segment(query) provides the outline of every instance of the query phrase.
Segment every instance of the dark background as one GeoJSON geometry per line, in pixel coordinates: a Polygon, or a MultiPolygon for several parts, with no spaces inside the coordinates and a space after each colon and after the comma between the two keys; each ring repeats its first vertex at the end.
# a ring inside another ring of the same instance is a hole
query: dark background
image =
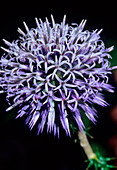
{"type": "MultiPolygon", "coordinates": [[[[84,153],[80,148],[79,143],[74,143],[74,138],[78,137],[73,134],[72,138],[66,137],[64,132],[60,132],[60,139],[58,139],[52,135],[46,134],[46,130],[38,136],[36,136],[36,127],[31,132],[24,124],[25,119],[23,118],[16,120],[15,119],[16,110],[11,111],[13,112],[6,113],[5,110],[8,106],[4,94],[0,94],[0,169],[3,170],[11,169],[14,170],[25,170],[29,169],[38,170],[45,170],[49,169],[54,170],[84,170],[87,165],[84,161],[86,158],[84,153]]],[[[47,16],[50,22],[50,14],[53,14],[55,21],[59,23],[62,21],[64,14],[68,15],[67,16],[67,23],[80,23],[82,19],[87,19],[87,23],[85,29],[89,29],[91,31],[98,28],[99,29],[103,28],[103,32],[101,34],[102,38],[107,45],[117,45],[117,18],[116,3],[108,1],[103,2],[97,1],[89,2],[91,1],[61,1],[39,1],[36,2],[32,1],[24,2],[18,1],[19,2],[15,2],[2,3],[0,9],[0,46],[5,46],[2,40],[4,38],[12,42],[13,40],[18,38],[17,28],[19,27],[24,31],[23,21],[25,21],[30,28],[36,26],[35,21],[35,17],[40,18],[44,21],[47,16]]],[[[114,150],[109,143],[110,138],[117,132],[116,126],[110,116],[112,108],[117,104],[116,101],[117,91],[115,88],[115,94],[108,95],[107,92],[105,95],[107,100],[111,105],[107,108],[98,107],[99,117],[98,122],[96,126],[91,124],[92,128],[89,133],[94,136],[94,140],[90,140],[95,147],[94,143],[98,143],[99,149],[102,146],[103,153],[109,156],[115,156],[114,150]]],[[[116,87],[117,85],[113,75],[110,78],[110,83],[116,87]]],[[[4,54],[2,50],[0,50],[0,55],[4,54]]],[[[117,65],[117,62],[114,64],[117,65]]]]}

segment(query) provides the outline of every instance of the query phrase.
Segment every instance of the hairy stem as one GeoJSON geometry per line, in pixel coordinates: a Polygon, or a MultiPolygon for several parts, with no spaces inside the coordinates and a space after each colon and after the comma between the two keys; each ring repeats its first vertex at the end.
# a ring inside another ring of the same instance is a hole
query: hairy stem
{"type": "Polygon", "coordinates": [[[95,159],[96,157],[96,155],[93,151],[90,144],[89,143],[89,142],[85,133],[86,132],[80,132],[79,130],[78,135],[80,142],[80,144],[83,149],[85,153],[89,160],[90,159],[95,159]]]}

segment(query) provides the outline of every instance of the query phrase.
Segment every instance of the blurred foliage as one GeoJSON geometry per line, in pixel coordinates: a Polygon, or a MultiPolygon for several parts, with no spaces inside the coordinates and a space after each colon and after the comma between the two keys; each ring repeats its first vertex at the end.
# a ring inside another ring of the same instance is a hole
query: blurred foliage
{"type": "Polygon", "coordinates": [[[109,39],[111,40],[106,41],[105,44],[107,48],[113,46],[114,46],[114,50],[110,53],[112,57],[112,59],[109,59],[109,60],[111,64],[111,66],[113,66],[117,65],[117,41],[113,40],[109,39]]]}

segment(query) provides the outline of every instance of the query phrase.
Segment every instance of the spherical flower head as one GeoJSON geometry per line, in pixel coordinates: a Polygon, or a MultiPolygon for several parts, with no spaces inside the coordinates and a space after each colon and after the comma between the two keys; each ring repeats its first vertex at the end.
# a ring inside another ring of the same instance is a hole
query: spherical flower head
{"type": "Polygon", "coordinates": [[[38,134],[43,131],[45,125],[47,128],[47,132],[53,132],[59,136],[60,125],[65,130],[66,134],[70,136],[70,124],[73,120],[77,124],[80,130],[83,131],[85,127],[82,118],[81,110],[95,124],[97,114],[95,108],[93,107],[95,103],[102,106],[106,106],[108,105],[102,94],[102,90],[104,89],[110,92],[114,92],[112,86],[108,84],[108,76],[111,72],[110,64],[107,58],[111,58],[109,53],[114,47],[105,48],[104,42],[100,39],[100,34],[102,30],[98,31],[97,29],[91,32],[87,30],[83,30],[86,22],[86,20],[82,20],[81,24],[73,24],[70,26],[65,23],[66,17],[65,15],[61,24],[55,23],[53,16],[51,14],[52,24],[50,24],[47,18],[45,22],[36,18],[37,27],[35,28],[29,29],[25,22],[23,22],[26,30],[24,33],[19,27],[18,30],[20,34],[19,39],[11,43],[4,39],[4,41],[9,47],[8,49],[1,47],[6,53],[1,57],[0,64],[0,87],[2,88],[1,92],[5,92],[7,95],[7,100],[10,106],[6,111],[10,110],[16,106],[18,106],[19,110],[16,118],[26,115],[27,117],[26,122],[32,130],[35,124],[38,124],[38,134]]]}

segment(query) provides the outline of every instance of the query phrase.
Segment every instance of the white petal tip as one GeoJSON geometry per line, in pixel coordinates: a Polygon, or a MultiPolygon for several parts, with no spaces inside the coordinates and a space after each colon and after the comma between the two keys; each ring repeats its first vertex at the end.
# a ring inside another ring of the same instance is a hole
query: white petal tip
{"type": "Polygon", "coordinates": [[[1,46],[0,47],[1,49],[8,53],[11,53],[9,50],[1,46]]]}
{"type": "Polygon", "coordinates": [[[27,32],[29,31],[29,29],[25,21],[23,21],[24,26],[27,32]]]}
{"type": "Polygon", "coordinates": [[[99,35],[103,30],[104,29],[100,29],[97,34],[99,35]]]}
{"type": "Polygon", "coordinates": [[[53,28],[55,25],[55,23],[53,15],[51,13],[51,17],[53,28]]]}
{"type": "Polygon", "coordinates": [[[4,91],[0,91],[0,95],[2,93],[4,93],[4,91]]]}
{"type": "Polygon", "coordinates": [[[37,17],[35,17],[35,20],[38,28],[40,28],[39,22],[37,17]]]}
{"type": "Polygon", "coordinates": [[[24,36],[25,36],[25,33],[18,27],[17,31],[24,36]]]}
{"type": "Polygon", "coordinates": [[[2,39],[6,45],[11,46],[13,45],[8,41],[4,39],[2,39]]]}

